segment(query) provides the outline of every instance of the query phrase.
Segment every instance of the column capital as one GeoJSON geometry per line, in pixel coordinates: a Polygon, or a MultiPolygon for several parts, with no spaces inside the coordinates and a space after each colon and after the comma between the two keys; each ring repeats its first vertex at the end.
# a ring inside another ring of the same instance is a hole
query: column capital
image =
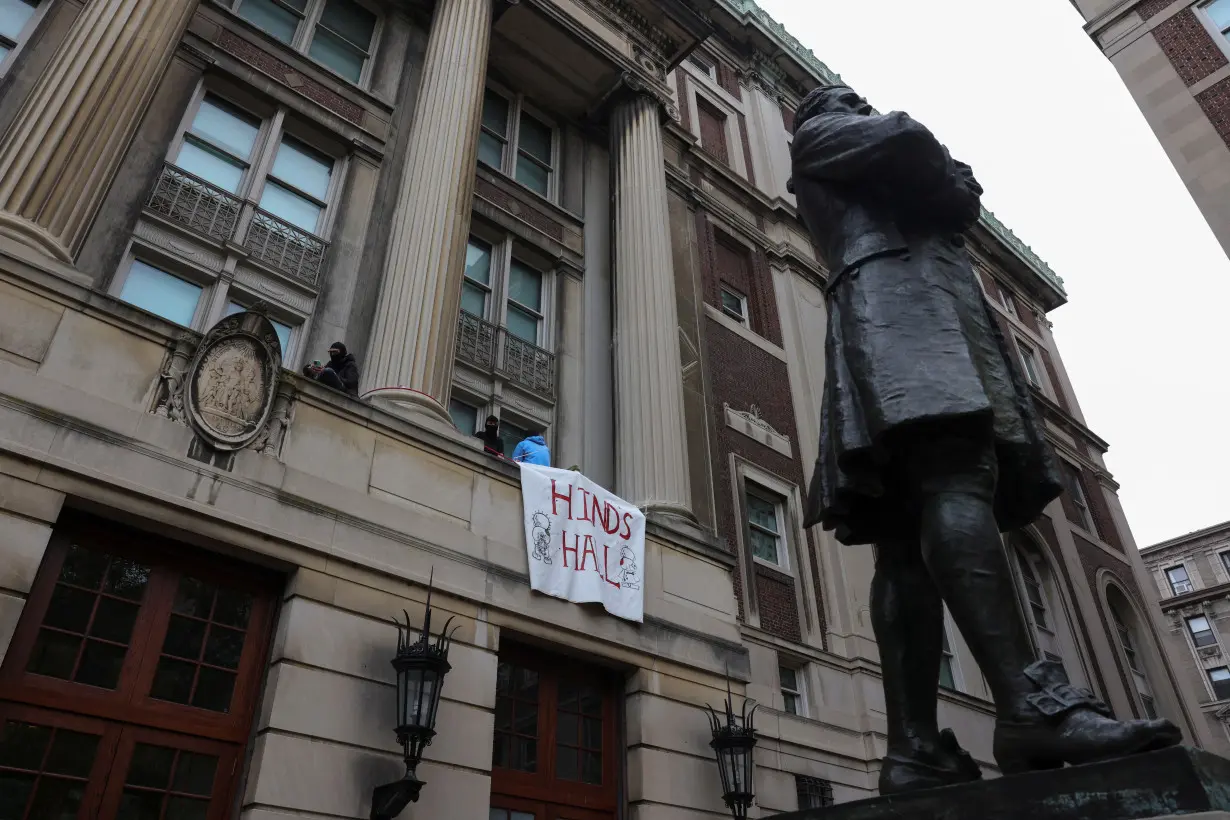
{"type": "Polygon", "coordinates": [[[657,106],[663,123],[679,119],[679,111],[669,91],[661,84],[641,74],[631,71],[625,71],[621,76],[619,84],[613,95],[615,104],[630,99],[646,99],[657,106]]]}

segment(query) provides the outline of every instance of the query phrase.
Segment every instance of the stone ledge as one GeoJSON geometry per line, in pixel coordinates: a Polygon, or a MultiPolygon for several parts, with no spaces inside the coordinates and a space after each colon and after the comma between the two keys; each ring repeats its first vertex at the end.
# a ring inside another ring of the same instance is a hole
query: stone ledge
{"type": "Polygon", "coordinates": [[[1179,816],[1192,820],[1230,817],[1230,760],[1185,746],[1141,755],[1052,771],[1019,775],[893,797],[881,797],[831,807],[777,815],[778,820],[1015,820],[1158,820],[1179,816]]]}

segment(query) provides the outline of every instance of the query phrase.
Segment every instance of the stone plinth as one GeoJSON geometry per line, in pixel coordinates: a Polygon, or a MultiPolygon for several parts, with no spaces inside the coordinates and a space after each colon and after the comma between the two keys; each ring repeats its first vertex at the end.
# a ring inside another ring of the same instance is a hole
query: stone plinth
{"type": "Polygon", "coordinates": [[[1179,816],[1191,820],[1230,820],[1230,760],[1188,748],[1175,748],[1107,762],[996,779],[893,797],[885,797],[775,816],[777,820],[1160,820],[1179,816]]]}

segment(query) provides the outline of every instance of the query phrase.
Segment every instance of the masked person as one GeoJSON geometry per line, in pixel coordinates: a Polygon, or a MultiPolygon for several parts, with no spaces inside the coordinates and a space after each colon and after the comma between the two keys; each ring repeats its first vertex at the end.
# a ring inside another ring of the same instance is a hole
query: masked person
{"type": "Polygon", "coordinates": [[[303,374],[314,379],[331,388],[353,395],[358,395],[359,371],[354,355],[348,352],[344,342],[334,342],[328,350],[329,362],[323,366],[317,361],[304,366],[303,374]]]}
{"type": "Polygon", "coordinates": [[[487,417],[483,431],[475,435],[483,441],[485,451],[491,454],[496,455],[503,456],[505,452],[505,446],[503,438],[499,434],[499,419],[493,415],[487,417]]]}

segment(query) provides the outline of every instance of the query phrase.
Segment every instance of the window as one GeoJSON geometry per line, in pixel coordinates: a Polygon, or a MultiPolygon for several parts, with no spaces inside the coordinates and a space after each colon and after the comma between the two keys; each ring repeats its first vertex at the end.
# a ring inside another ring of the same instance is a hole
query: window
{"type": "Polygon", "coordinates": [[[1194,644],[1198,648],[1217,645],[1218,641],[1207,618],[1203,616],[1197,616],[1186,619],[1186,622],[1194,644]]]}
{"type": "Polygon", "coordinates": [[[261,125],[260,120],[242,112],[216,97],[206,96],[201,102],[196,114],[185,133],[179,151],[172,161],[179,167],[230,193],[237,194],[250,166],[261,125]]]}
{"type": "Polygon", "coordinates": [[[702,74],[716,80],[716,65],[698,54],[694,53],[688,57],[688,62],[690,66],[702,74]]]}
{"type": "Polygon", "coordinates": [[[1064,508],[1071,522],[1077,524],[1090,533],[1096,533],[1080,470],[1065,460],[1061,460],[1061,473],[1072,505],[1064,508]]]}
{"type": "Polygon", "coordinates": [[[1181,565],[1169,568],[1165,571],[1173,594],[1177,596],[1183,594],[1192,592],[1194,588],[1185,566],[1181,565]]]}
{"type": "Polygon", "coordinates": [[[516,259],[510,261],[507,308],[505,323],[509,332],[521,339],[535,345],[539,344],[542,321],[542,274],[516,259]]]}
{"type": "Polygon", "coordinates": [[[1230,0],[1214,0],[1202,7],[1204,12],[1217,30],[1225,37],[1230,37],[1230,0]]]}
{"type": "Polygon", "coordinates": [[[70,516],[56,528],[0,674],[0,815],[7,817],[85,817],[96,818],[221,816],[229,810],[236,768],[248,740],[269,635],[276,585],[258,569],[233,565],[219,556],[194,556],[188,548],[91,518],[70,516]]]}
{"type": "MultiPolygon", "coordinates": [[[[284,358],[289,358],[290,354],[292,329],[290,326],[270,318],[270,322],[274,328],[279,340],[284,358]]],[[[247,307],[237,302],[232,301],[228,303],[223,315],[228,316],[247,310],[247,307]]]]}
{"type": "Polygon", "coordinates": [[[350,82],[360,84],[374,47],[378,18],[373,11],[355,0],[238,0],[237,13],[276,39],[308,55],[314,60],[350,82]]]}
{"type": "Polygon", "coordinates": [[[485,93],[478,152],[481,162],[514,178],[518,183],[547,198],[553,198],[553,182],[555,161],[555,130],[553,126],[528,111],[523,98],[506,96],[489,88],[485,93]]]}
{"type": "Polygon", "coordinates": [[[1227,573],[1230,573],[1230,551],[1220,553],[1220,559],[1224,568],[1226,569],[1227,573]]]}
{"type": "Polygon", "coordinates": [[[1017,337],[1017,344],[1019,355],[1026,377],[1032,386],[1042,388],[1043,382],[1040,373],[1040,367],[1036,350],[1029,344],[1017,337]]]}
{"type": "Polygon", "coordinates": [[[615,686],[604,673],[573,660],[511,646],[502,648],[498,663],[492,765],[490,818],[504,820],[545,820],[549,817],[572,817],[568,807],[583,807],[592,812],[615,812],[618,763],[615,742],[615,686]]]}
{"type": "Polygon", "coordinates": [[[1230,699],[1230,668],[1224,667],[1217,667],[1219,668],[1209,669],[1207,673],[1213,689],[1215,700],[1221,700],[1230,699]]]}
{"type": "Polygon", "coordinates": [[[1150,695],[1140,693],[1142,706],[1146,719],[1154,720],[1159,717],[1156,707],[1155,699],[1150,695]]]}
{"type": "Polygon", "coordinates": [[[747,302],[746,297],[727,287],[721,286],[721,306],[724,313],[742,324],[746,324],[748,319],[747,302]]]}
{"type": "Polygon", "coordinates": [[[120,299],[182,326],[192,327],[203,288],[139,260],[133,260],[119,295],[120,299]]]}
{"type": "Polygon", "coordinates": [[[1128,666],[1133,672],[1143,673],[1133,639],[1129,629],[1122,619],[1116,608],[1112,604],[1111,614],[1128,666]]]}
{"type": "Polygon", "coordinates": [[[747,530],[751,551],[755,558],[782,568],[787,566],[786,550],[783,538],[782,501],[766,491],[757,488],[753,489],[750,482],[745,497],[747,520],[747,530]]]}
{"type": "Polygon", "coordinates": [[[806,716],[806,706],[804,694],[804,683],[802,670],[786,666],[779,666],[779,684],[783,699],[783,708],[788,714],[806,716]]]}
{"type": "Polygon", "coordinates": [[[954,654],[951,649],[948,632],[947,623],[944,623],[942,634],[942,651],[940,667],[939,683],[940,687],[952,690],[957,690],[954,671],[954,654]]]}
{"type": "Polygon", "coordinates": [[[464,275],[461,305],[463,310],[480,318],[486,318],[487,314],[488,297],[491,291],[491,274],[492,252],[491,246],[472,237],[467,246],[466,266],[464,275]]]}
{"type": "Polygon", "coordinates": [[[472,434],[478,432],[479,428],[478,422],[480,412],[479,408],[456,399],[450,399],[449,408],[449,413],[452,420],[457,429],[464,434],[472,434]]]}
{"type": "Polygon", "coordinates": [[[1031,558],[1019,550],[1017,554],[1025,595],[1030,611],[1031,620],[1036,628],[1048,629],[1047,611],[1044,590],[1036,568],[1031,558]]]}
{"type": "Polygon", "coordinates": [[[334,164],[331,159],[288,136],[283,136],[261,196],[260,207],[267,212],[310,233],[319,235],[334,164]]]}
{"type": "Polygon", "coordinates": [[[832,784],[824,780],[807,776],[795,775],[799,810],[831,807],[835,804],[832,784]]]}
{"type": "Polygon", "coordinates": [[[727,115],[699,95],[696,98],[697,104],[701,146],[708,153],[723,164],[730,164],[726,129],[727,115]]]}
{"type": "Polygon", "coordinates": [[[30,33],[36,22],[36,13],[44,0],[0,0],[0,67],[6,59],[30,33]]]}
{"type": "Polygon", "coordinates": [[[993,283],[994,294],[996,298],[1004,308],[1006,313],[1014,319],[1020,320],[1020,318],[1015,299],[1011,292],[997,282],[993,283]]]}

